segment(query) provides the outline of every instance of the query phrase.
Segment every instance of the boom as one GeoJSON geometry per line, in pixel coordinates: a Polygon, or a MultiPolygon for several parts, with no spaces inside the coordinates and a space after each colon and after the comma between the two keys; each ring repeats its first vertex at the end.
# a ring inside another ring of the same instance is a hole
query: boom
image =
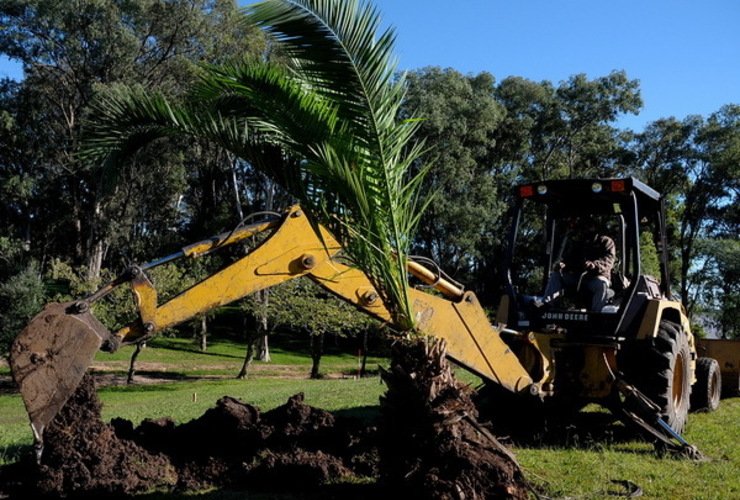
{"type": "MultiPolygon", "coordinates": [[[[299,206],[293,206],[279,218],[254,224],[187,246],[177,253],[142,266],[131,267],[113,282],[81,301],[50,305],[32,321],[15,341],[11,355],[11,367],[18,383],[38,442],[44,429],[74,391],[98,349],[113,352],[121,346],[141,342],[161,331],[197,315],[294,278],[305,276],[365,312],[383,321],[390,321],[389,313],[367,276],[339,259],[341,246],[325,228],[314,229],[299,206]],[[145,274],[146,270],[179,258],[195,258],[265,231],[272,231],[268,238],[250,253],[163,304],[158,304],[157,291],[145,274]],[[109,333],[91,314],[90,305],[126,282],[131,285],[139,317],[113,334],[109,333]]],[[[464,291],[417,262],[409,261],[409,271],[442,294],[433,294],[415,289],[409,290],[416,319],[422,333],[446,339],[449,357],[478,375],[512,391],[540,395],[540,384],[532,379],[516,356],[500,337],[502,329],[491,324],[473,292],[464,291]]]]}

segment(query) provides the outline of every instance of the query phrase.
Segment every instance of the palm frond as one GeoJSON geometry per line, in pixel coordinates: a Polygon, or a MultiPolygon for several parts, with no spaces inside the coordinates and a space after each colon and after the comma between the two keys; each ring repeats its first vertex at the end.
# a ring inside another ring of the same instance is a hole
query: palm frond
{"type": "Polygon", "coordinates": [[[395,78],[396,62],[392,53],[395,35],[391,28],[376,36],[381,20],[377,10],[366,2],[325,0],[269,0],[247,8],[249,17],[278,39],[300,73],[318,93],[336,102],[344,139],[340,148],[333,142],[318,149],[309,166],[327,183],[325,191],[341,196],[341,214],[334,214],[324,206],[324,217],[341,216],[343,224],[358,228],[365,237],[348,242],[353,252],[359,254],[358,245],[370,245],[375,250],[363,252],[364,266],[373,266],[371,273],[386,275],[375,286],[387,288],[388,299],[399,309],[399,316],[410,316],[407,292],[406,260],[412,231],[418,222],[418,182],[407,178],[408,167],[420,154],[420,147],[407,148],[418,125],[413,121],[397,123],[398,110],[403,98],[403,78],[395,78]]]}

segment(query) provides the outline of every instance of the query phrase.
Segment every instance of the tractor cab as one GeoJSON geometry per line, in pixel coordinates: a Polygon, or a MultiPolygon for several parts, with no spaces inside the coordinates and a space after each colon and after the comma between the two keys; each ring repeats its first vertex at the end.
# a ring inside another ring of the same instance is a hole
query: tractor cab
{"type": "Polygon", "coordinates": [[[505,296],[498,314],[498,321],[520,331],[557,332],[576,336],[629,338],[633,336],[648,300],[671,297],[665,240],[665,219],[662,199],[659,193],[633,177],[617,179],[575,179],[542,181],[518,186],[514,194],[513,218],[505,256],[504,289],[505,296]],[[583,249],[584,241],[577,236],[585,224],[593,225],[600,237],[608,237],[613,243],[613,265],[601,278],[606,285],[605,298],[595,311],[591,290],[585,284],[595,273],[577,265],[561,268],[565,256],[583,249]],[[569,273],[567,284],[553,297],[544,295],[551,280],[565,277],[564,273],[569,273]]]}

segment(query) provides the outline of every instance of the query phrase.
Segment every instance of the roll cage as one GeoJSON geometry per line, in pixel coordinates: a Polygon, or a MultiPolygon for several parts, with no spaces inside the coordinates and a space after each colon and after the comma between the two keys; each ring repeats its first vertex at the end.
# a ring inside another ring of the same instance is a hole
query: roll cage
{"type": "Polygon", "coordinates": [[[653,298],[671,298],[663,198],[658,192],[633,177],[626,178],[549,180],[521,185],[515,188],[513,215],[505,256],[504,289],[510,300],[507,324],[514,326],[559,326],[575,332],[581,331],[593,334],[595,329],[602,335],[624,335],[646,300],[653,298]],[[535,310],[531,306],[532,300],[543,292],[551,270],[561,255],[569,233],[568,221],[586,215],[594,217],[602,230],[616,242],[617,260],[612,275],[612,289],[614,296],[609,306],[602,311],[589,311],[575,303],[561,305],[556,312],[535,310]],[[659,279],[645,274],[641,252],[649,244],[654,248],[659,268],[659,279]],[[534,269],[517,268],[517,255],[531,251],[529,262],[534,269]],[[528,233],[530,250],[519,243],[523,233],[528,233]],[[523,223],[526,214],[527,222],[523,223]]]}

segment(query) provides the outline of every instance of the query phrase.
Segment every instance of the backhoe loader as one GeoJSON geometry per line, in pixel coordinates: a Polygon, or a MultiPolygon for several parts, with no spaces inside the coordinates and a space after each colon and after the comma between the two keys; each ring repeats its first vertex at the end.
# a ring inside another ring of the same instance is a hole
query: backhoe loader
{"type": "MultiPolygon", "coordinates": [[[[691,453],[696,452],[678,434],[685,421],[690,387],[694,374],[695,348],[683,306],[670,298],[666,274],[659,280],[640,274],[639,238],[644,206],[663,225],[662,206],[659,195],[633,178],[614,180],[551,181],[517,188],[517,211],[521,210],[526,200],[550,200],[560,216],[590,206],[621,221],[622,260],[618,268],[627,284],[614,295],[610,311],[590,312],[576,306],[532,312],[528,307],[529,297],[521,292],[510,271],[495,324],[491,323],[474,292],[466,291],[437,270],[410,259],[407,270],[435,291],[412,288],[409,292],[419,331],[446,340],[448,357],[500,390],[536,404],[557,401],[574,406],[594,401],[630,417],[669,448],[691,453]]],[[[324,227],[312,225],[299,205],[275,216],[190,245],[175,254],[124,271],[118,278],[83,300],[48,304],[17,337],[11,349],[11,368],[29,415],[39,454],[44,430],[75,390],[97,350],[112,352],[125,345],[138,343],[189,318],[290,279],[305,276],[365,312],[385,322],[391,317],[367,276],[344,259],[339,244],[324,227]],[[258,247],[228,266],[161,305],[146,271],[179,258],[196,258],[261,233],[269,235],[258,247]],[[93,304],[123,284],[131,287],[137,312],[136,320],[114,332],[110,332],[93,316],[93,304]]],[[[516,248],[510,246],[507,264],[512,269],[516,248]]],[[[553,240],[553,222],[548,222],[546,233],[553,240]]],[[[510,241],[516,241],[516,223],[510,241]]]]}
{"type": "Polygon", "coordinates": [[[659,193],[633,177],[618,179],[577,179],[544,181],[515,187],[512,223],[504,264],[504,294],[497,313],[497,324],[508,326],[500,334],[543,390],[552,394],[550,407],[557,411],[578,409],[590,402],[596,402],[653,433],[634,409],[635,406],[657,407],[660,417],[651,424],[682,432],[686,424],[692,386],[696,383],[697,350],[685,308],[672,296],[663,199],[659,193]],[[560,265],[570,246],[586,245],[577,239],[578,227],[585,219],[598,226],[600,235],[608,236],[614,243],[614,265],[605,280],[608,284],[606,300],[596,311],[585,284],[592,272],[582,268],[576,271],[576,285],[564,288],[555,298],[542,296],[554,274],[564,272],[560,265]],[[540,249],[536,252],[520,251],[520,247],[540,249]],[[528,239],[529,245],[521,245],[521,239],[528,239]],[[528,334],[509,333],[509,329],[528,334]]]}

